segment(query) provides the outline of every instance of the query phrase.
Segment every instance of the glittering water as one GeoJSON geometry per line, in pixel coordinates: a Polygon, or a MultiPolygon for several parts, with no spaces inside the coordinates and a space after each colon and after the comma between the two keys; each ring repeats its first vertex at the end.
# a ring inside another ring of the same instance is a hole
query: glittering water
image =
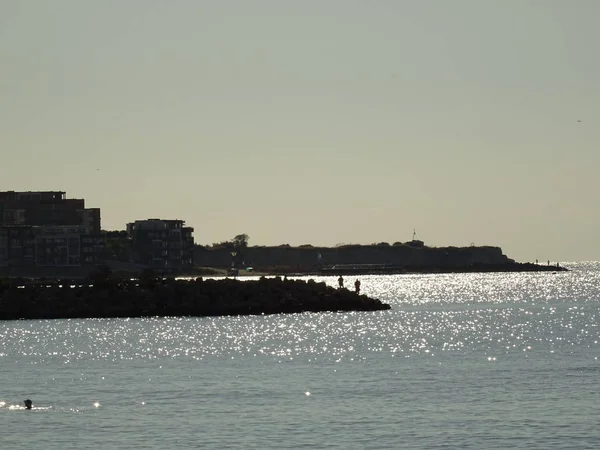
{"type": "MultiPolygon", "coordinates": [[[[599,381],[600,263],[575,263],[570,273],[361,276],[363,291],[393,305],[391,311],[368,313],[317,314],[190,319],[72,320],[0,322],[0,448],[56,449],[193,448],[282,449],[286,448],[415,449],[599,448],[599,381]],[[35,410],[25,411],[21,405],[25,397],[34,400],[35,410]]],[[[324,278],[330,284],[338,283],[334,278],[324,278]]]]}

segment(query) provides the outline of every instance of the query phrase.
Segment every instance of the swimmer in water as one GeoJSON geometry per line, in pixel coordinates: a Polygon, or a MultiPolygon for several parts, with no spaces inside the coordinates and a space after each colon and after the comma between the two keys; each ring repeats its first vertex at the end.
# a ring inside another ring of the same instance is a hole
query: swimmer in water
{"type": "Polygon", "coordinates": [[[32,401],[30,399],[26,399],[24,402],[25,406],[26,409],[31,410],[32,408],[32,401]]]}

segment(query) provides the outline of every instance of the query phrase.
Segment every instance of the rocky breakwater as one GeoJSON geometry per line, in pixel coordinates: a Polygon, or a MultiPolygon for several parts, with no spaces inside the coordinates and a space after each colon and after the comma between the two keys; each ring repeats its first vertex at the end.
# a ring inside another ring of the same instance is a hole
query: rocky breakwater
{"type": "Polygon", "coordinates": [[[346,289],[336,289],[315,281],[289,280],[278,278],[271,279],[262,278],[258,281],[220,280],[175,280],[171,279],[131,280],[96,280],[94,284],[75,284],[69,281],[45,282],[32,282],[0,281],[0,320],[74,318],[112,318],[123,317],[247,315],[336,311],[373,311],[390,309],[389,305],[364,295],[359,295],[346,289]]]}

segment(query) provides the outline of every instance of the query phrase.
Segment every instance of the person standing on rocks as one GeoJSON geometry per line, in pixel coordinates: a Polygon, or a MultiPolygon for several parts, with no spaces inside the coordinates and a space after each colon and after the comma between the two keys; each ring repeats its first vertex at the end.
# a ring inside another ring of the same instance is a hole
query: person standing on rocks
{"type": "Polygon", "coordinates": [[[344,287],[343,285],[344,281],[342,276],[340,275],[338,279],[338,284],[340,289],[344,287]]]}
{"type": "Polygon", "coordinates": [[[356,279],[355,284],[354,282],[355,290],[356,294],[360,294],[360,287],[361,283],[360,280],[356,279]]]}

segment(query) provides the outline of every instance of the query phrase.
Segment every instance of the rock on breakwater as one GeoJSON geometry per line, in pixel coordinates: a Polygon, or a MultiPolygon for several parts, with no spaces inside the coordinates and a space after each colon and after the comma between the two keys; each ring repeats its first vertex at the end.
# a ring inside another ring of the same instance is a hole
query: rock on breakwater
{"type": "Polygon", "coordinates": [[[119,279],[96,280],[93,285],[77,285],[70,282],[39,282],[17,283],[13,281],[0,281],[0,320],[74,318],[111,318],[124,317],[245,315],[337,311],[373,311],[390,309],[389,305],[364,295],[359,295],[346,289],[336,289],[315,281],[288,280],[277,277],[272,279],[261,278],[257,281],[242,281],[230,279],[218,280],[193,280],[155,279],[135,280],[119,279]]]}

